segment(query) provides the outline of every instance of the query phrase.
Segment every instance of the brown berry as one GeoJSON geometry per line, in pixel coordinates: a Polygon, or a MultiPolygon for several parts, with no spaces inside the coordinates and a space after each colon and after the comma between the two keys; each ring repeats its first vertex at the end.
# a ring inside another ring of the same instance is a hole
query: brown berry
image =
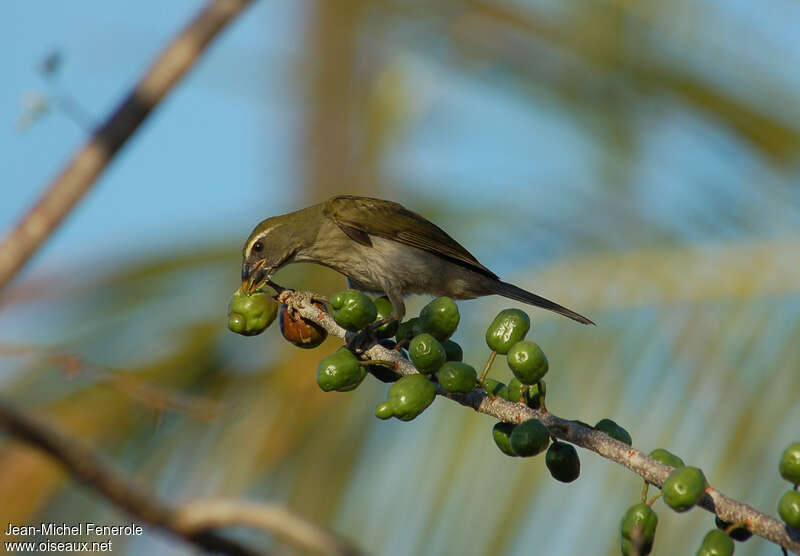
{"type": "MultiPolygon", "coordinates": [[[[327,331],[320,325],[302,317],[296,320],[290,316],[287,305],[282,303],[279,314],[279,326],[282,334],[285,339],[300,348],[309,349],[319,346],[327,337],[327,331]]],[[[327,312],[325,307],[322,303],[314,302],[314,306],[323,311],[327,312]]]]}

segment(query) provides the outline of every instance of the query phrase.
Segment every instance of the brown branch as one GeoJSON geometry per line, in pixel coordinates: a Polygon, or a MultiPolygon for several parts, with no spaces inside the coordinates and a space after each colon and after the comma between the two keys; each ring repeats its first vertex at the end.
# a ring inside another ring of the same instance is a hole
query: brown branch
{"type": "Polygon", "coordinates": [[[0,291],[2,291],[87,191],[126,141],[146,118],[152,110],[192,66],[209,43],[221,30],[230,21],[252,2],[252,0],[213,0],[175,37],[126,98],[77,153],[32,208],[6,237],[0,247],[0,291]]]}
{"type": "MultiPolygon", "coordinates": [[[[565,419],[552,414],[531,408],[521,403],[514,403],[498,397],[489,396],[484,390],[476,389],[467,394],[451,394],[439,389],[437,393],[441,396],[505,422],[517,423],[536,417],[548,427],[552,435],[594,452],[629,469],[643,478],[647,482],[660,488],[672,469],[647,456],[642,452],[616,440],[582,423],[565,419]]],[[[729,497],[712,487],[708,487],[699,505],[729,523],[745,522],[749,531],[785,548],[800,554],[800,537],[788,533],[785,524],[763,513],[748,505],[729,497]]],[[[300,315],[320,324],[330,334],[349,341],[354,334],[339,326],[329,314],[309,303],[310,292],[285,292],[281,299],[295,308],[300,315]]],[[[400,353],[377,344],[367,349],[364,355],[367,359],[389,361],[394,364],[394,371],[401,375],[417,374],[417,368],[400,353]]]]}
{"type": "Polygon", "coordinates": [[[237,500],[209,499],[211,500],[195,500],[182,505],[173,520],[182,531],[198,531],[214,529],[235,525],[240,526],[244,525],[270,531],[287,542],[301,549],[324,554],[344,556],[359,554],[358,549],[335,535],[280,505],[259,503],[237,500]]]}
{"type": "Polygon", "coordinates": [[[131,481],[103,459],[100,455],[77,439],[60,432],[0,398],[0,428],[54,457],[76,478],[101,494],[114,504],[135,518],[208,551],[238,556],[262,554],[213,531],[219,527],[248,526],[267,531],[303,549],[336,556],[359,554],[354,547],[330,532],[280,506],[233,500],[196,500],[175,506],[165,503],[149,488],[131,481]]]}
{"type": "Polygon", "coordinates": [[[102,460],[99,455],[76,439],[69,438],[46,424],[28,415],[0,398],[0,428],[46,452],[64,465],[77,479],[103,494],[113,503],[137,519],[178,536],[204,549],[234,555],[249,555],[257,553],[229,539],[208,531],[186,532],[172,526],[175,510],[163,502],[148,487],[131,483],[118,471],[102,460]]]}

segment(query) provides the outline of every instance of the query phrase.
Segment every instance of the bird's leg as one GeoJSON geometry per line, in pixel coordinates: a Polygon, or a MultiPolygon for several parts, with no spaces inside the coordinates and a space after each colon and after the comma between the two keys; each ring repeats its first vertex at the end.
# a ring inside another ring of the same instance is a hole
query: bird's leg
{"type": "Polygon", "coordinates": [[[376,329],[395,320],[400,324],[405,315],[406,311],[402,294],[394,291],[387,291],[386,293],[392,306],[392,314],[379,321],[381,324],[375,327],[376,329]]]}
{"type": "Polygon", "coordinates": [[[364,328],[365,332],[373,333],[379,328],[396,320],[398,320],[391,315],[375,321],[364,328]]]}
{"type": "Polygon", "coordinates": [[[278,297],[285,292],[293,292],[294,290],[287,288],[285,288],[272,281],[271,278],[267,278],[264,283],[269,286],[274,290],[275,290],[278,297]]]}
{"type": "MultiPolygon", "coordinates": [[[[278,293],[275,297],[278,301],[285,302],[285,299],[289,299],[292,294],[300,293],[290,288],[285,288],[272,281],[271,279],[268,279],[264,282],[278,293]]],[[[308,299],[313,302],[319,302],[325,304],[329,304],[328,298],[313,292],[307,292],[308,295],[302,295],[303,299],[309,298],[308,299]]]]}

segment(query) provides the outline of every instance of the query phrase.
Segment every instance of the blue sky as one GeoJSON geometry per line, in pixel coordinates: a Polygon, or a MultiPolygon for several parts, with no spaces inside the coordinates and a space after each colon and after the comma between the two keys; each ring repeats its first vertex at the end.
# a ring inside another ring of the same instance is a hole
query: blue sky
{"type": "MultiPolygon", "coordinates": [[[[404,39],[401,32],[381,55],[403,67],[414,116],[381,170],[397,199],[416,209],[421,197],[441,199],[445,227],[491,269],[510,278],[515,270],[571,256],[650,247],[659,241],[691,244],[735,241],[753,236],[796,235],[800,227],[800,166],[777,167],[717,121],[670,97],[630,104],[634,150],[632,167],[608,154],[597,116],[554,95],[551,87],[525,83],[522,95],[503,70],[472,71],[437,53],[436,45],[404,39]],[[471,219],[482,210],[502,210],[502,227],[487,228],[471,219]],[[629,181],[609,184],[609,166],[629,181]]],[[[86,270],[82,263],[102,263],[102,271],[136,257],[184,246],[238,244],[261,218],[298,207],[297,191],[303,184],[302,140],[305,101],[302,81],[305,1],[261,0],[227,30],[131,140],[89,194],[27,268],[32,275],[56,267],[86,270]]],[[[0,21],[0,63],[4,77],[0,92],[0,232],[8,229],[33,202],[87,136],[85,132],[59,112],[49,114],[24,133],[15,128],[26,92],[48,90],[36,67],[55,48],[66,56],[58,83],[100,120],[116,105],[163,46],[203,4],[199,1],[179,0],[141,2],[9,0],[0,21]]],[[[792,99],[800,98],[798,12],[796,0],[776,1],[770,10],[743,0],[719,0],[704,4],[712,17],[722,12],[735,21],[737,33],[688,19],[662,51],[675,65],[708,75],[735,92],[785,114],[784,123],[800,128],[798,102],[776,103],[771,84],[778,83],[792,99]],[[747,71],[755,66],[770,79],[755,78],[747,71]],[[717,47],[700,51],[706,39],[717,47]]],[[[219,315],[222,328],[224,299],[196,296],[192,287],[165,291],[134,307],[136,319],[117,312],[92,323],[78,317],[90,308],[59,308],[34,304],[4,314],[0,337],[27,342],[57,343],[95,328],[107,329],[91,347],[97,359],[114,365],[167,352],[167,330],[180,329],[174,322],[219,315]],[[59,315],[69,323],[53,334],[59,315]]],[[[653,386],[663,368],[671,367],[671,331],[696,317],[689,307],[677,306],[660,334],[653,330],[657,308],[643,307],[637,315],[609,312],[599,333],[614,334],[615,322],[630,325],[623,360],[642,358],[641,373],[627,391],[653,386]]],[[[693,370],[704,371],[707,359],[679,353],[675,371],[658,403],[668,405],[693,370]]],[[[607,362],[577,361],[575,377],[605,381],[616,372],[613,352],[607,362]]],[[[760,325],[754,304],[740,311],[743,331],[760,325]]],[[[381,473],[388,470],[365,458],[375,489],[386,489],[381,473]]],[[[541,336],[554,344],[569,324],[559,323],[549,332],[545,322],[541,336]]],[[[530,514],[555,519],[561,514],[543,506],[538,514],[535,499],[530,514]]],[[[584,485],[599,485],[591,497],[602,497],[610,482],[590,479],[584,485]]],[[[375,437],[414,457],[382,429],[375,437]]],[[[212,279],[199,273],[197,291],[210,291],[212,279]]],[[[618,410],[632,415],[641,410],[633,400],[618,410]]],[[[574,541],[568,536],[550,535],[551,546],[574,541]]],[[[522,535],[515,546],[519,552],[536,540],[522,535]]],[[[406,514],[421,523],[427,514],[417,511],[406,514]]],[[[686,411],[685,427],[694,426],[694,414],[686,411]]],[[[575,497],[580,512],[594,507],[575,497]]],[[[609,400],[587,401],[596,411],[609,400]]],[[[624,284],[607,284],[608,291],[624,290],[624,284]]],[[[253,360],[264,354],[251,342],[253,360]]],[[[565,501],[562,491],[553,491],[553,500],[565,501]]],[[[233,291],[239,269],[231,268],[233,291]]],[[[485,454],[486,437],[475,448],[485,454]]],[[[518,277],[535,281],[536,271],[518,277]]],[[[364,504],[362,487],[354,500],[364,504]]],[[[544,529],[530,527],[528,536],[544,529]]],[[[423,475],[432,478],[427,462],[423,475]]]]}
{"type": "MultiPolygon", "coordinates": [[[[729,240],[742,230],[738,216],[754,204],[777,198],[798,201],[798,193],[779,193],[797,182],[798,167],[777,171],[738,138],[677,102],[642,110],[633,106],[635,160],[627,189],[599,188],[610,162],[595,123],[543,86],[520,96],[503,71],[466,72],[436,55],[437,45],[412,41],[400,31],[381,54],[403,67],[409,101],[416,111],[408,129],[394,146],[385,166],[386,180],[410,207],[416,195],[449,200],[442,211],[457,220],[448,228],[486,263],[502,272],[512,258],[495,244],[479,246],[484,231],[454,218],[460,211],[488,204],[508,211],[507,229],[498,235],[523,241],[524,264],[556,258],[571,250],[642,247],[648,239],[632,236],[614,223],[637,218],[689,241],[729,240]],[[583,235],[593,241],[563,242],[583,235]]],[[[121,252],[130,257],[186,245],[239,243],[263,217],[297,208],[296,190],[304,184],[302,154],[304,103],[302,80],[305,2],[258,1],[228,29],[132,139],[87,196],[38,255],[28,270],[83,261],[109,260],[121,252]]],[[[37,197],[85,138],[87,133],[58,111],[49,114],[23,133],[15,128],[26,93],[50,90],[37,69],[47,54],[58,48],[66,58],[57,83],[99,119],[107,115],[170,38],[204,3],[197,1],[114,3],[92,0],[71,3],[15,0],[7,4],[7,15],[0,24],[0,62],[7,78],[0,90],[0,154],[3,200],[0,206],[0,229],[7,230],[37,197]]],[[[788,38],[780,21],[771,18],[777,33],[770,35],[748,23],[746,5],[729,1],[725,11],[753,41],[736,46],[712,29],[709,40],[718,46],[688,59],[687,52],[703,39],[668,18],[656,22],[680,38],[664,44],[664,54],[711,75],[720,83],[743,81],[734,60],[761,61],[771,80],[791,92],[798,81],[787,68],[798,55],[800,40],[788,38]],[[781,46],[785,59],[763,58],[781,46]]],[[[774,203],[774,218],[750,223],[747,231],[762,234],[786,233],[797,226],[797,214],[784,203],[774,203]]],[[[752,84],[736,89],[743,97],[753,97],[752,84]]],[[[798,108],[795,102],[785,108],[790,116],[798,108]]]]}
{"type": "MultiPolygon", "coordinates": [[[[59,264],[76,258],[95,260],[121,251],[134,255],[186,243],[218,243],[246,236],[255,223],[272,211],[288,208],[298,176],[294,174],[293,145],[300,116],[290,82],[269,79],[291,63],[294,25],[301,23],[299,3],[259,2],[222,35],[208,54],[148,120],[38,256],[35,265],[59,264]],[[263,33],[264,24],[276,17],[284,22],[263,33]]],[[[7,230],[36,198],[84,139],[87,133],[58,111],[49,114],[23,133],[15,127],[23,111],[22,99],[27,92],[50,90],[37,70],[43,58],[56,48],[66,57],[57,83],[99,119],[112,109],[173,34],[200,8],[202,2],[179,0],[162,3],[109,3],[98,0],[74,3],[48,2],[12,2],[0,26],[0,47],[6,82],[0,89],[0,171],[3,192],[0,207],[0,227],[7,230]]]]}

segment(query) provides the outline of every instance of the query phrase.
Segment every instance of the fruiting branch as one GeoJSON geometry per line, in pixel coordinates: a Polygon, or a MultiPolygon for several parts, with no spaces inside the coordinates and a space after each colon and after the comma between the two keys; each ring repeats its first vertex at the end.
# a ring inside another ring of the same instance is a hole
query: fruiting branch
{"type": "MultiPolygon", "coordinates": [[[[502,421],[515,424],[535,418],[545,424],[553,436],[594,452],[629,469],[640,476],[647,482],[660,488],[673,468],[662,464],[640,451],[580,422],[561,418],[551,413],[531,408],[526,405],[491,396],[479,388],[465,394],[449,393],[437,386],[437,394],[502,421]]],[[[750,506],[734,499],[709,486],[698,505],[715,514],[724,521],[732,523],[745,522],[753,533],[785,548],[800,554],[800,539],[789,535],[784,523],[758,511],[750,506]]],[[[325,329],[328,333],[349,342],[356,334],[346,330],[337,324],[332,316],[309,303],[313,294],[309,292],[286,292],[281,299],[301,315],[325,329]]],[[[392,361],[394,371],[400,375],[418,374],[416,367],[398,351],[376,344],[365,351],[364,356],[372,360],[392,361]]]]}
{"type": "Polygon", "coordinates": [[[255,551],[214,531],[220,527],[246,526],[264,530],[301,549],[329,555],[354,555],[359,553],[355,548],[332,533],[278,505],[232,500],[195,500],[174,506],[163,501],[149,488],[131,481],[103,459],[100,455],[76,438],[67,435],[0,398],[0,429],[25,442],[49,454],[65,466],[72,476],[96,490],[110,501],[139,521],[149,524],[209,552],[240,556],[264,554],[264,551],[255,551]]]}

